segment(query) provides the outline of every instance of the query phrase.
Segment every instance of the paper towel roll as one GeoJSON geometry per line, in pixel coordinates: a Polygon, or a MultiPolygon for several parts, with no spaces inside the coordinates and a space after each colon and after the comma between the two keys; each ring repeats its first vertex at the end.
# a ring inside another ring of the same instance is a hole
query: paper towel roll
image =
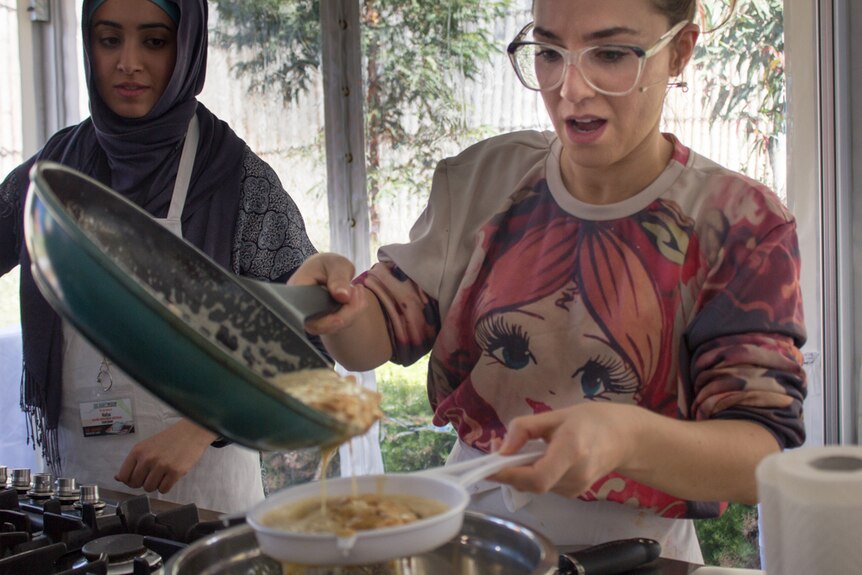
{"type": "Polygon", "coordinates": [[[761,537],[763,542],[765,571],[769,575],[817,575],[862,573],[862,446],[828,446],[813,448],[801,448],[771,455],[762,461],[756,472],[760,504],[761,537]]]}

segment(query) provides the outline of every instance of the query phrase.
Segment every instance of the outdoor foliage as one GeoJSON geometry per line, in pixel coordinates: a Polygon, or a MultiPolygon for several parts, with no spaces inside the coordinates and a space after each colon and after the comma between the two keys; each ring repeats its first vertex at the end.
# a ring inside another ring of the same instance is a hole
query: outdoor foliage
{"type": "Polygon", "coordinates": [[[419,470],[443,465],[456,439],[456,435],[451,426],[440,428],[431,425],[432,413],[426,391],[427,357],[407,368],[388,363],[377,370],[378,387],[383,397],[381,407],[385,415],[382,425],[381,440],[381,449],[386,472],[402,472],[419,470]]]}
{"type": "Polygon", "coordinates": [[[716,519],[700,520],[696,522],[696,529],[706,564],[740,568],[752,568],[759,569],[761,565],[759,553],[759,533],[756,507],[732,503],[721,518],[716,519]]]}
{"type": "MultiPolygon", "coordinates": [[[[703,73],[703,103],[711,122],[735,118],[748,140],[754,142],[751,160],[769,168],[772,174],[776,173],[776,151],[780,137],[785,131],[786,96],[784,72],[784,49],[783,0],[740,0],[732,17],[724,26],[713,32],[705,34],[697,46],[693,62],[703,73]]],[[[704,4],[704,21],[709,22],[720,22],[723,17],[712,12],[726,10],[723,2],[704,4]]],[[[741,171],[746,171],[746,166],[740,166],[741,171]]],[[[778,189],[777,182],[770,186],[778,189]]]]}
{"type": "MultiPolygon", "coordinates": [[[[376,247],[380,223],[378,208],[381,194],[406,194],[429,190],[432,170],[444,152],[447,143],[472,136],[464,120],[464,99],[460,89],[465,81],[476,77],[499,48],[487,24],[504,15],[511,0],[361,0],[362,45],[365,82],[365,114],[367,179],[372,245],[376,247]]],[[[271,0],[212,0],[220,12],[214,40],[223,47],[237,50],[239,61],[235,68],[236,74],[250,81],[252,90],[258,92],[279,91],[285,101],[295,101],[315,80],[319,71],[321,46],[319,20],[319,1],[271,0]]]]}

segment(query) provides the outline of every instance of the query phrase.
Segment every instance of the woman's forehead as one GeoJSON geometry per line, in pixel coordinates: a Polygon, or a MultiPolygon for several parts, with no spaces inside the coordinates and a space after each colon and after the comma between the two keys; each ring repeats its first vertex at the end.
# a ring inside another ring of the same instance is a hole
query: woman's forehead
{"type": "Polygon", "coordinates": [[[665,24],[665,18],[655,8],[651,0],[535,0],[533,11],[535,26],[535,35],[544,40],[596,41],[609,38],[626,39],[637,39],[651,37],[657,32],[661,33],[665,24]]]}
{"type": "Polygon", "coordinates": [[[96,4],[91,19],[94,24],[103,19],[126,23],[155,23],[164,24],[175,29],[176,24],[169,14],[156,3],[149,0],[105,0],[96,4]]]}

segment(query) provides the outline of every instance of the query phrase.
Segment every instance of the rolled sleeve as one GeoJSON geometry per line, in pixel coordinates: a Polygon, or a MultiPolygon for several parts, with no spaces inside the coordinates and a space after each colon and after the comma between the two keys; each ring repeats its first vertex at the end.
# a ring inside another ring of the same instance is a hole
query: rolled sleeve
{"type": "Polygon", "coordinates": [[[794,222],[788,221],[774,228],[761,240],[749,249],[728,249],[726,256],[708,278],[708,288],[702,292],[702,307],[686,333],[687,365],[691,390],[691,416],[695,419],[743,419],[761,424],[773,434],[782,448],[801,446],[805,439],[802,408],[806,392],[806,377],[800,348],[806,337],[802,313],[802,301],[799,283],[799,255],[794,222]]]}
{"type": "Polygon", "coordinates": [[[393,351],[392,361],[401,365],[410,365],[428,353],[433,345],[440,328],[439,308],[436,301],[429,296],[399,268],[390,263],[377,263],[372,269],[358,277],[356,282],[365,286],[376,296],[383,310],[393,351]]]}

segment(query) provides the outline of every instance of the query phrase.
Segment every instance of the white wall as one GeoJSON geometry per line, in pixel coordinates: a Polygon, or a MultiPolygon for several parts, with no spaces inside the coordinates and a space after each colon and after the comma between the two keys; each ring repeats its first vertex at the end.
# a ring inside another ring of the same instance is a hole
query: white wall
{"type": "Polygon", "coordinates": [[[816,44],[816,5],[813,0],[785,1],[785,46],[788,102],[787,141],[787,172],[788,204],[797,218],[802,264],[802,288],[808,340],[805,348],[809,379],[809,393],[805,405],[806,426],[809,445],[823,445],[824,397],[821,352],[823,348],[821,325],[822,310],[821,233],[821,212],[818,122],[819,110],[818,51],[814,48],[816,44]]]}
{"type": "MultiPolygon", "coordinates": [[[[855,286],[862,286],[862,170],[862,112],[862,73],[862,46],[858,41],[858,31],[862,25],[862,5],[856,0],[848,1],[848,32],[853,31],[848,42],[850,79],[847,85],[850,91],[848,105],[850,133],[850,148],[848,158],[850,179],[846,191],[852,206],[853,220],[853,258],[855,286]]],[[[855,395],[848,398],[856,409],[855,432],[855,443],[862,443],[862,337],[856,337],[853,351],[855,360],[852,381],[850,389],[855,395]]],[[[857,334],[862,327],[862,295],[857,288],[854,292],[854,330],[857,334]]]]}

